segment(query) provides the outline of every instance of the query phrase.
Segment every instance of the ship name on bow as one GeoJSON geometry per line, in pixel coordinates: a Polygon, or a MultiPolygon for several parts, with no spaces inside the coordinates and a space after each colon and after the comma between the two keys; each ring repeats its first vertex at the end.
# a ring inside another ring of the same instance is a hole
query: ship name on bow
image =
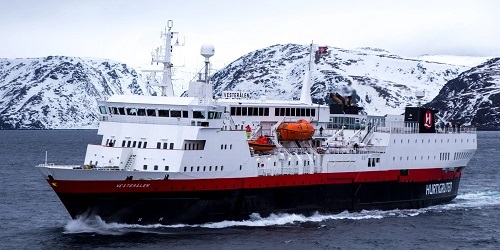
{"type": "Polygon", "coordinates": [[[452,189],[452,182],[446,182],[448,183],[432,184],[427,184],[426,187],[426,195],[430,195],[446,193],[451,193],[452,189]]]}
{"type": "Polygon", "coordinates": [[[134,184],[117,184],[116,188],[146,188],[150,186],[150,184],[146,184],[136,183],[134,184]]]}

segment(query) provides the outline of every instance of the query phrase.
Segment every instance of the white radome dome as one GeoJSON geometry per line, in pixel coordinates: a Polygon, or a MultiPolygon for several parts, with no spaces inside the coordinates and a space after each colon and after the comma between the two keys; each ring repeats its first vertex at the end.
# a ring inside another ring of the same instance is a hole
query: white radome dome
{"type": "Polygon", "coordinates": [[[201,55],[205,57],[206,58],[208,58],[214,55],[214,46],[212,44],[208,44],[206,43],[201,46],[201,55]]]}

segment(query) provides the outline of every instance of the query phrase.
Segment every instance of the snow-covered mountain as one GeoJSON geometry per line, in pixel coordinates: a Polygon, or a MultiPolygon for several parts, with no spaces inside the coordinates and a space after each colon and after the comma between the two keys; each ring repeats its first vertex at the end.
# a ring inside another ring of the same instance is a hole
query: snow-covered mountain
{"type": "Polygon", "coordinates": [[[50,56],[45,58],[7,59],[0,59],[0,129],[52,129],[75,128],[97,128],[98,117],[97,100],[106,100],[112,94],[141,94],[146,93],[140,82],[139,74],[133,69],[124,64],[108,60],[58,56],[50,56]]]}
{"type": "Polygon", "coordinates": [[[441,111],[441,115],[447,120],[467,125],[472,125],[485,130],[500,129],[500,58],[494,58],[461,74],[457,78],[450,81],[446,84],[432,102],[425,105],[441,111]]]}
{"type": "MultiPolygon", "coordinates": [[[[348,50],[330,47],[327,53],[319,56],[313,55],[313,69],[311,75],[312,86],[311,90],[313,102],[324,103],[326,95],[331,92],[337,92],[343,95],[353,95],[355,101],[360,106],[364,107],[368,114],[378,115],[402,113],[407,105],[415,105],[417,101],[414,94],[417,89],[423,89],[427,95],[422,99],[423,104],[433,99],[439,92],[446,82],[456,77],[463,71],[470,68],[467,67],[401,57],[380,49],[364,48],[353,50],[348,50]]],[[[292,44],[272,46],[252,52],[240,58],[212,76],[212,81],[215,86],[215,93],[220,95],[222,91],[228,90],[252,92],[255,98],[263,94],[270,99],[297,100],[300,96],[303,76],[308,67],[308,63],[310,55],[308,46],[292,44]]]]}
{"type": "MultiPolygon", "coordinates": [[[[97,100],[106,100],[111,94],[143,94],[147,92],[138,72],[124,64],[108,60],[57,56],[50,56],[45,58],[15,59],[0,59],[0,129],[49,129],[72,128],[97,128],[98,120],[97,100]]],[[[401,57],[380,49],[365,48],[350,50],[329,47],[327,53],[313,57],[311,80],[312,86],[311,90],[313,101],[317,103],[325,103],[325,97],[328,93],[337,92],[343,95],[353,95],[355,101],[370,114],[395,114],[402,113],[405,106],[416,104],[414,93],[417,88],[426,90],[426,96],[422,102],[428,102],[436,96],[447,81],[455,78],[470,67],[433,62],[401,57]]],[[[310,55],[308,45],[285,44],[272,46],[252,52],[238,59],[216,73],[211,78],[217,96],[224,90],[238,90],[252,93],[255,98],[265,94],[268,99],[295,100],[299,99],[304,75],[307,69],[310,55]]],[[[174,84],[180,81],[189,81],[189,79],[178,79],[174,84]]]]}

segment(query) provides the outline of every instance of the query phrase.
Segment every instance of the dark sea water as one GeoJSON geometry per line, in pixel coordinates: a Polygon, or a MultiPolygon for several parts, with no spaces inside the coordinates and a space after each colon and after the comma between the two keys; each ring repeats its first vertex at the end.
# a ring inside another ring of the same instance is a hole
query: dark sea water
{"type": "Polygon", "coordinates": [[[458,197],[452,203],[416,210],[369,211],[307,217],[292,214],[276,215],[261,219],[257,214],[249,221],[238,222],[228,221],[197,225],[151,226],[126,225],[113,223],[107,224],[97,219],[87,221],[71,219],[65,209],[35,166],[45,161],[45,151],[48,151],[48,162],[59,164],[82,164],[87,144],[101,142],[95,130],[53,130],[49,131],[0,131],[0,249],[65,249],[72,248],[85,249],[96,248],[155,249],[500,249],[500,132],[478,132],[478,151],[463,173],[458,197]]]}

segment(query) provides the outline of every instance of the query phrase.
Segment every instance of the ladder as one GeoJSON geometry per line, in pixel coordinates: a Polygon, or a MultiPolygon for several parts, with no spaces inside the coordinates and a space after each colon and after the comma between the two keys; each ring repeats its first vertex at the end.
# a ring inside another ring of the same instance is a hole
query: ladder
{"type": "Polygon", "coordinates": [[[136,156],[135,154],[131,154],[128,158],[128,159],[125,165],[124,170],[129,171],[130,171],[133,164],[135,160],[136,156]]]}

